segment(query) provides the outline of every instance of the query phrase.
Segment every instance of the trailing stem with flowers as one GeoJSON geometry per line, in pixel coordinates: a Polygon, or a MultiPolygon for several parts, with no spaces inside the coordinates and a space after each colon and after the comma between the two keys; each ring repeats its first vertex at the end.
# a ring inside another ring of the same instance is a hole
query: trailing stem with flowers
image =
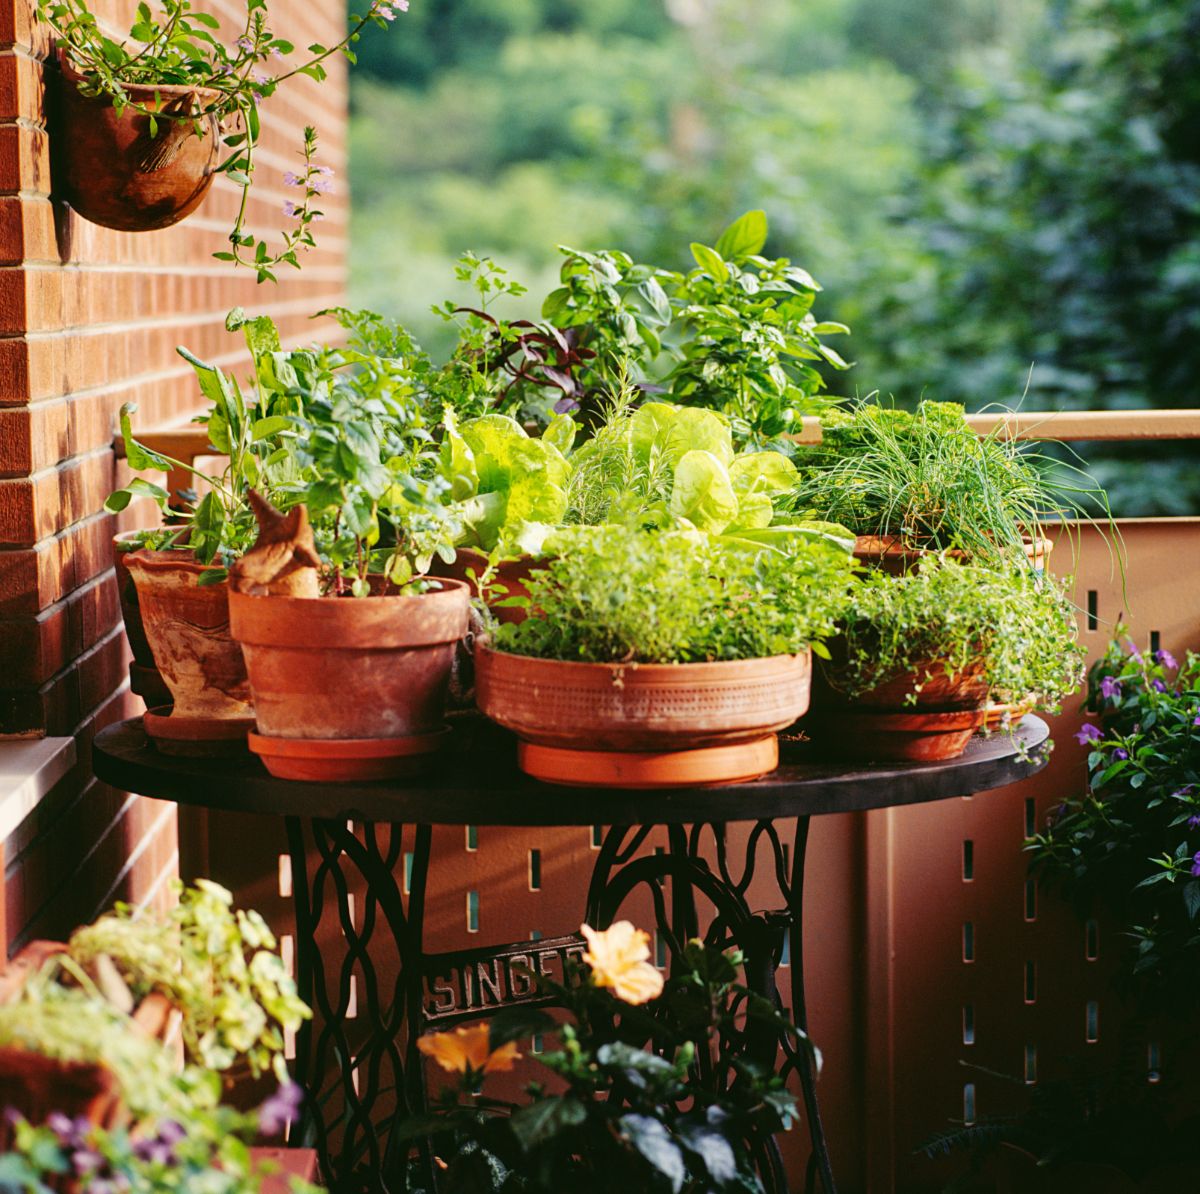
{"type": "Polygon", "coordinates": [[[795,1102],[778,1077],[738,1048],[757,1028],[791,1036],[807,1051],[810,1042],[767,1000],[738,983],[742,955],[690,941],[682,952],[677,973],[667,980],[650,961],[649,935],[625,921],[600,932],[583,925],[587,946],[582,966],[571,967],[562,985],[530,972],[540,992],[570,1015],[561,1025],[544,1012],[514,1007],[488,1022],[420,1038],[420,1050],[455,1078],[428,1115],[410,1120],[401,1130],[406,1140],[428,1139],[446,1166],[445,1187],[459,1194],[549,1194],[566,1189],[592,1194],[619,1189],[688,1192],[761,1189],[758,1174],[773,1133],[789,1128],[796,1116],[795,1102]],[[519,1058],[518,1039],[557,1031],[560,1048],[534,1054],[554,1086],[535,1080],[516,1102],[492,1097],[487,1090],[490,1075],[511,1069],[519,1058]]]}
{"type": "Polygon", "coordinates": [[[1028,843],[1034,871],[1063,890],[1083,909],[1107,905],[1121,918],[1136,945],[1127,958],[1124,977],[1147,1005],[1175,1003],[1194,1010],[1200,974],[1200,657],[1190,651],[1181,662],[1167,650],[1143,652],[1120,633],[1090,672],[1088,706],[1095,719],[1086,721],[1075,737],[1088,748],[1088,791],[1063,803],[1044,830],[1028,843]]]}
{"type": "MultiPolygon", "coordinates": [[[[117,121],[131,122],[137,137],[116,137],[137,187],[121,187],[122,202],[111,208],[102,201],[93,208],[86,193],[100,175],[95,142],[76,176],[71,128],[61,129],[66,157],[67,196],[84,217],[129,231],[165,227],[190,213],[202,197],[213,174],[222,173],[241,189],[241,200],[226,249],[213,254],[219,259],[255,269],[259,282],[274,280],[279,266],[300,267],[299,254],[315,244],[311,225],[322,218],[319,203],[333,188],[331,167],[317,164],[317,133],[312,127],[305,128],[300,164],[282,180],[297,193],[284,203],[284,214],[293,221],[275,249],[248,229],[248,197],[255,180],[257,148],[261,132],[260,106],[283,83],[299,74],[323,82],[328,61],[339,54],[355,62],[353,47],[369,24],[386,28],[408,7],[408,0],[372,0],[364,13],[350,13],[348,33],[334,45],[310,44],[303,55],[272,27],[267,0],[245,0],[241,27],[230,43],[223,39],[220,20],[187,0],[160,0],[154,9],[144,0],[126,37],[111,37],[84,0],[37,0],[37,16],[56,37],[69,93],[111,105],[117,121]],[[185,147],[198,148],[190,139],[209,143],[198,159],[203,170],[173,210],[162,198],[162,183],[185,147]],[[142,190],[149,192],[143,226],[124,222],[142,190]]],[[[71,118],[81,121],[88,110],[82,108],[71,118]]]]}

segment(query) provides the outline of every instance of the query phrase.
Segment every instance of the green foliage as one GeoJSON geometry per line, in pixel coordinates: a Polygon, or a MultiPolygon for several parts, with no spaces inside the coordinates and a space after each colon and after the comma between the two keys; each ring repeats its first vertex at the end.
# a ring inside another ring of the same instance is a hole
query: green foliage
{"type": "Polygon", "coordinates": [[[50,28],[71,65],[82,74],[81,92],[110,100],[119,115],[127,111],[144,116],[152,139],[188,129],[197,136],[218,136],[230,153],[216,167],[241,189],[241,201],[227,249],[213,256],[255,269],[258,282],[277,280],[273,271],[283,264],[299,268],[299,252],[316,244],[310,226],[323,215],[316,206],[330,189],[331,168],[316,165],[317,135],[312,127],[304,129],[301,172],[285,174],[284,182],[297,188],[298,199],[286,203],[283,210],[296,221],[283,235],[282,249],[270,250],[268,243],[247,230],[247,202],[255,171],[255,151],[260,131],[258,105],[286,80],[300,74],[321,81],[326,77],[325,62],[339,53],[354,62],[352,46],[370,24],[386,30],[396,11],[386,0],[372,0],[365,15],[351,14],[348,34],[335,46],[310,45],[304,59],[290,65],[286,61],[296,47],[270,30],[267,0],[245,0],[245,19],[232,48],[222,42],[219,18],[194,8],[191,0],[157,0],[157,13],[143,0],[127,38],[118,41],[108,36],[84,0],[37,0],[36,17],[50,28]],[[216,98],[199,97],[183,111],[158,103],[151,105],[130,98],[128,86],[204,88],[216,98]],[[262,69],[277,61],[285,64],[272,75],[262,69]]]}
{"type": "Polygon", "coordinates": [[[1108,508],[1104,493],[1083,471],[1066,465],[1048,468],[1045,456],[1007,437],[1001,428],[980,437],[965,422],[961,405],[922,401],[914,412],[869,401],[847,411],[829,411],[822,420],[823,443],[818,447],[796,449],[795,458],[802,476],[795,493],[795,507],[807,515],[843,524],[857,534],[897,538],[917,548],[962,550],[973,558],[999,565],[1023,560],[1023,536],[1038,537],[1042,522],[1081,515],[1084,497],[1101,510],[1108,508]]]}
{"type": "Polygon", "coordinates": [[[588,982],[587,970],[572,972],[564,985],[531,974],[541,993],[571,1016],[561,1027],[542,1013],[514,1007],[490,1021],[491,1047],[536,1032],[558,1031],[561,1048],[537,1056],[555,1082],[555,1094],[538,1081],[527,1087],[520,1101],[508,1103],[479,1094],[483,1076],[471,1071],[438,1099],[433,1114],[401,1128],[407,1139],[431,1136],[450,1162],[446,1183],[461,1194],[545,1194],[566,1189],[595,1194],[620,1188],[694,1194],[715,1190],[761,1190],[754,1160],[754,1146],[794,1122],[797,1108],[781,1079],[728,1049],[754,1030],[787,1034],[810,1059],[813,1046],[772,1004],[740,983],[741,953],[720,951],[697,940],[685,945],[676,971],[657,1001],[634,1008],[588,982]]]}
{"type": "Polygon", "coordinates": [[[827,673],[834,686],[852,697],[913,671],[926,679],[942,673],[954,678],[979,660],[994,699],[1006,701],[1034,700],[1042,708],[1055,712],[1063,699],[1076,690],[1082,679],[1082,650],[1077,643],[1074,616],[1062,583],[1024,568],[997,571],[940,557],[928,557],[913,574],[893,578],[879,571],[869,572],[854,590],[852,605],[842,624],[845,652],[827,673]]]}
{"type": "Polygon", "coordinates": [[[846,609],[852,562],[835,547],[817,543],[799,544],[790,555],[760,550],[739,550],[697,531],[636,532],[622,527],[598,527],[550,541],[546,546],[560,554],[530,578],[529,616],[522,622],[495,628],[495,648],[512,653],[586,662],[657,663],[744,659],[798,653],[832,635],[836,620],[846,609]]]}
{"type": "Polygon", "coordinates": [[[183,1038],[190,1060],[208,1069],[222,1071],[244,1061],[255,1076],[272,1071],[281,1082],[287,1079],[283,1056],[285,1030],[295,1031],[310,1015],[286,972],[273,935],[258,912],[234,909],[229,891],[203,878],[190,888],[180,888],[180,901],[165,919],[123,905],[73,934],[68,945],[68,958],[95,975],[114,968],[136,1003],[154,991],[164,994],[181,1013],[183,1038]]]}
{"type": "Polygon", "coordinates": [[[1029,842],[1032,868],[1086,910],[1097,903],[1114,909],[1137,945],[1124,955],[1124,974],[1143,1002],[1193,1009],[1200,951],[1200,656],[1189,653],[1181,667],[1166,651],[1150,656],[1117,639],[1091,670],[1088,701],[1099,722],[1087,722],[1077,737],[1088,746],[1088,791],[1065,801],[1046,828],[1029,842]]]}

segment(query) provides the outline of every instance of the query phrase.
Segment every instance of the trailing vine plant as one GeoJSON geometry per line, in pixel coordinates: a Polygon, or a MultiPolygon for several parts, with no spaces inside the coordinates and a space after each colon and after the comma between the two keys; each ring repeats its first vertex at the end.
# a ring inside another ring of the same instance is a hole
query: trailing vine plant
{"type": "Polygon", "coordinates": [[[51,28],[66,62],[82,76],[78,86],[82,95],[108,99],[119,115],[129,110],[147,117],[150,137],[165,140],[189,126],[196,136],[207,136],[217,127],[228,154],[215,168],[241,188],[241,200],[227,248],[214,254],[215,258],[255,269],[258,281],[274,281],[280,265],[300,268],[299,253],[316,245],[310,226],[324,216],[317,204],[333,189],[332,168],[315,163],[318,143],[315,128],[305,127],[300,169],[284,173],[283,184],[295,188],[297,197],[285,202],[283,212],[295,222],[283,234],[282,246],[274,250],[247,228],[248,198],[256,170],[255,153],[261,130],[259,107],[284,81],[301,74],[322,82],[327,76],[325,63],[339,53],[354,63],[353,47],[368,24],[386,28],[408,6],[408,0],[373,0],[364,14],[351,13],[347,35],[331,47],[318,43],[307,46],[307,57],[291,61],[297,47],[271,29],[267,0],[245,0],[245,21],[231,46],[222,41],[220,19],[194,7],[192,0],[159,0],[157,13],[143,0],[127,37],[116,40],[105,32],[85,0],[37,0],[37,19],[51,28]],[[194,88],[194,101],[177,109],[137,101],[127,92],[130,86],[194,88]]]}

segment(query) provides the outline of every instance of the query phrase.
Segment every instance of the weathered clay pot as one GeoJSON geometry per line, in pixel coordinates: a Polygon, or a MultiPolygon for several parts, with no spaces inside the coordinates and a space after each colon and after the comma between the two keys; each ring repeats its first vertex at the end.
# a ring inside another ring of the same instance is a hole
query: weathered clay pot
{"type": "Polygon", "coordinates": [[[143,626],[157,666],[171,692],[174,702],[174,714],[181,718],[241,719],[252,715],[249,686],[241,651],[230,635],[227,584],[199,585],[199,577],[205,569],[188,550],[153,551],[145,549],[126,555],[124,563],[135,582],[143,626]]]}
{"type": "MultiPolygon", "coordinates": [[[[498,622],[518,624],[528,616],[525,607],[507,607],[496,603],[511,597],[528,597],[526,582],[531,572],[546,566],[547,561],[525,557],[520,559],[504,560],[498,564],[486,602],[498,622]]],[[[474,582],[468,579],[468,572],[473,571],[476,577],[481,576],[489,564],[485,553],[471,548],[458,548],[453,564],[447,564],[435,555],[429,575],[451,578],[469,583],[473,594],[477,591],[474,582]]]]}
{"type": "MultiPolygon", "coordinates": [[[[78,88],[83,76],[62,56],[61,115],[53,134],[57,171],[54,187],[79,215],[91,222],[123,231],[149,231],[172,226],[193,212],[204,199],[212,183],[220,149],[220,128],[214,116],[200,117],[203,135],[197,135],[192,121],[161,119],[156,137],[150,136],[149,117],[129,109],[119,116],[107,97],[85,97],[78,88]]],[[[197,112],[220,97],[217,91],[202,88],[128,85],[125,89],[131,101],[156,111],[197,112]]]]}
{"type": "Polygon", "coordinates": [[[411,770],[413,754],[427,754],[442,745],[447,691],[456,645],[467,632],[470,593],[467,584],[446,579],[441,590],[414,596],[296,598],[229,593],[232,634],[242,646],[254,699],[258,731],[249,742],[274,774],[292,778],[335,779],[376,778],[411,770]],[[307,747],[279,745],[278,739],[309,740],[307,747]],[[331,743],[322,753],[320,742],[331,743]]]}
{"type": "Polygon", "coordinates": [[[131,692],[142,698],[149,709],[168,704],[172,701],[170,690],[158,670],[144,630],[135,584],[125,565],[125,556],[138,549],[139,531],[120,533],[112,538],[114,569],[121,611],[126,635],[133,657],[129,667],[131,692]]]}
{"type": "Polygon", "coordinates": [[[497,652],[483,643],[476,647],[476,696],[480,709],[495,722],[515,731],[523,743],[518,758],[525,770],[551,782],[606,783],[612,786],[645,787],[687,786],[749,778],[774,768],[773,746],[760,745],[751,753],[728,750],[734,745],[769,742],[808,708],[811,674],[811,654],[697,664],[601,664],[558,661],[497,652]],[[624,760],[609,760],[603,780],[595,771],[595,757],[606,752],[621,754],[624,760]],[[574,752],[580,775],[567,779],[562,751],[574,752]],[[680,752],[709,752],[679,760],[679,771],[673,775],[669,755],[680,752]],[[659,763],[636,759],[637,755],[657,755],[659,763]]]}
{"type": "MultiPolygon", "coordinates": [[[[914,571],[922,559],[935,553],[931,551],[913,546],[898,536],[857,536],[853,553],[854,558],[870,567],[880,569],[889,575],[900,576],[914,571]]],[[[1024,541],[1026,555],[1033,567],[1045,570],[1053,546],[1052,540],[1040,537],[1036,539],[1027,536],[1024,541]]],[[[950,558],[962,562],[969,562],[969,553],[955,549],[944,553],[950,558]]]]}

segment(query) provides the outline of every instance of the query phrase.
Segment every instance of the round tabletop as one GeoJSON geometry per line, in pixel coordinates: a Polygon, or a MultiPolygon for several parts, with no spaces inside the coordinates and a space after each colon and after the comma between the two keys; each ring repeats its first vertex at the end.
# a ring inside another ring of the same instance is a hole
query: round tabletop
{"type": "Polygon", "coordinates": [[[104,728],[93,742],[93,767],[97,778],[119,789],[146,796],[213,809],[330,820],[349,819],[388,823],[515,826],[629,825],[740,821],[827,814],[935,801],[996,788],[1028,778],[1047,764],[1048,727],[1039,717],[1025,716],[1013,733],[973,738],[961,758],[942,762],[868,766],[833,763],[811,758],[811,746],[781,742],[782,765],[759,780],[721,787],[646,791],[551,786],[523,775],[515,765],[515,739],[482,718],[468,716],[456,720],[449,748],[432,759],[429,773],[420,779],[323,784],[273,778],[254,755],[230,759],[184,759],[159,753],[138,718],[104,728]]]}

